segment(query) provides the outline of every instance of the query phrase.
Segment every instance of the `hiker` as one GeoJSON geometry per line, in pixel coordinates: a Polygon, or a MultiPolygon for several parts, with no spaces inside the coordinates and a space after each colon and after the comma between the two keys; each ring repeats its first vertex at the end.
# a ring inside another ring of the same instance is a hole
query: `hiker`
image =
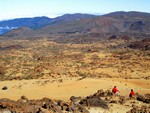
{"type": "Polygon", "coordinates": [[[131,91],[129,95],[130,98],[134,97],[134,93],[135,94],[132,88],[131,91]]]}
{"type": "Polygon", "coordinates": [[[119,91],[116,87],[115,85],[113,89],[112,88],[112,93],[116,95],[119,95],[119,91]]]}

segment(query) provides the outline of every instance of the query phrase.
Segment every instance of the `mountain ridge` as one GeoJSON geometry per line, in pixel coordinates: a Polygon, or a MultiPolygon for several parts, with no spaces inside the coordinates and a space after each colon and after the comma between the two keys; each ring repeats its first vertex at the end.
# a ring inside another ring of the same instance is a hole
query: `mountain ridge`
{"type": "Polygon", "coordinates": [[[44,34],[61,33],[108,33],[125,32],[141,32],[148,33],[150,30],[150,13],[135,12],[131,11],[133,12],[116,12],[100,16],[98,16],[93,18],[83,19],[76,21],[64,23],[62,23],[58,25],[52,25],[54,26],[49,25],[37,30],[39,32],[44,34]]]}
{"type": "MultiPolygon", "coordinates": [[[[44,26],[37,29],[35,29],[29,28],[33,31],[28,33],[23,30],[22,33],[20,28],[16,29],[20,31],[19,33],[14,35],[16,37],[20,37],[24,36],[26,37],[30,37],[34,36],[35,37],[48,37],[52,34],[64,34],[83,33],[97,33],[101,34],[105,33],[116,34],[120,33],[127,32],[130,34],[137,33],[149,33],[150,29],[150,13],[134,12],[135,11],[129,12],[124,12],[120,11],[122,12],[115,12],[107,14],[100,16],[96,16],[84,14],[76,13],[78,14],[67,14],[56,18],[48,24],[44,26]]],[[[3,35],[4,37],[8,37],[12,36],[13,37],[14,32],[17,32],[14,30],[11,31],[3,35]]]]}
{"type": "Polygon", "coordinates": [[[8,20],[0,21],[0,34],[3,34],[13,29],[14,28],[18,28],[23,26],[28,27],[32,29],[38,29],[47,25],[50,25],[63,22],[65,21],[66,22],[70,21],[77,20],[85,18],[90,18],[95,17],[95,15],[87,14],[76,13],[74,14],[66,14],[55,18],[51,18],[44,16],[39,17],[27,18],[19,18],[8,20]]]}

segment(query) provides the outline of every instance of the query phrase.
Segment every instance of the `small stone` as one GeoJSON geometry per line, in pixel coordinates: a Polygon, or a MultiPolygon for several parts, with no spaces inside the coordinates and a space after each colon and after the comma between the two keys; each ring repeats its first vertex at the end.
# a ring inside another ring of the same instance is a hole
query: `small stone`
{"type": "Polygon", "coordinates": [[[9,87],[5,86],[1,89],[3,90],[7,90],[8,88],[9,87]]]}

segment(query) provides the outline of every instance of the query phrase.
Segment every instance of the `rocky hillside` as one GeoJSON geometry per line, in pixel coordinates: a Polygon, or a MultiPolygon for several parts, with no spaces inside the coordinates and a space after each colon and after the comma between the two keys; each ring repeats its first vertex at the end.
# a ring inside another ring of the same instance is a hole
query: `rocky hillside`
{"type": "Polygon", "coordinates": [[[21,27],[28,27],[32,29],[38,29],[47,25],[57,24],[65,22],[73,21],[82,19],[87,18],[92,18],[96,16],[94,15],[86,14],[82,14],[79,13],[75,14],[67,14],[54,18],[49,18],[44,16],[42,17],[26,18],[20,18],[11,20],[1,21],[0,22],[0,34],[6,33],[7,32],[13,29],[21,27]]]}
{"type": "Polygon", "coordinates": [[[50,24],[51,20],[51,18],[45,17],[44,16],[42,17],[27,18],[20,18],[11,20],[1,21],[0,24],[0,34],[2,34],[11,30],[15,28],[23,27],[24,26],[34,29],[36,29],[44,26],[50,24]]]}
{"type": "Polygon", "coordinates": [[[89,33],[87,32],[96,33],[106,33],[119,32],[121,31],[120,28],[123,29],[124,29],[123,26],[123,21],[121,20],[119,20],[107,17],[95,17],[97,18],[88,19],[84,19],[76,21],[71,22],[67,22],[55,25],[50,25],[37,30],[39,32],[42,34],[49,34],[56,33],[61,34],[59,33],[64,34],[77,33],[89,33]]]}
{"type": "Polygon", "coordinates": [[[3,35],[8,38],[10,38],[14,37],[15,38],[19,38],[23,39],[24,36],[29,37],[35,36],[36,32],[35,34],[35,31],[27,27],[19,27],[21,28],[14,29],[3,35]]]}
{"type": "Polygon", "coordinates": [[[113,18],[121,20],[125,21],[124,22],[124,27],[125,27],[129,28],[127,29],[131,31],[149,32],[150,30],[149,28],[150,24],[150,20],[149,22],[150,18],[150,14],[149,13],[139,12],[132,11],[130,12],[115,12],[104,15],[104,16],[113,18]]]}
{"type": "Polygon", "coordinates": [[[88,19],[84,19],[77,21],[70,22],[64,23],[57,25],[42,27],[44,28],[37,30],[40,32],[45,34],[46,32],[49,33],[88,33],[86,32],[95,33],[108,33],[125,32],[141,32],[148,33],[150,30],[150,15],[149,13],[133,12],[116,12],[114,13],[113,13],[97,17],[88,19]]]}
{"type": "Polygon", "coordinates": [[[95,16],[93,17],[89,15],[84,16],[84,15],[77,16],[80,14],[72,15],[65,15],[61,17],[59,17],[52,21],[53,24],[49,25],[46,26],[37,30],[38,33],[43,34],[58,34],[63,33],[67,34],[74,33],[109,33],[128,32],[136,32],[149,33],[150,29],[150,15],[149,13],[133,12],[116,12],[108,14],[101,16],[95,17],[95,16]]]}

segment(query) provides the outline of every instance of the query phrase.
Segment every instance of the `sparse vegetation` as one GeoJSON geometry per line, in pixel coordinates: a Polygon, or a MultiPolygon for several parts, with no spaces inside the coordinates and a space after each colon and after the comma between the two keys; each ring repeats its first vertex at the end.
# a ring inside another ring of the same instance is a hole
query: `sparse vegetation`
{"type": "Polygon", "coordinates": [[[14,48],[10,50],[1,50],[0,57],[1,64],[0,71],[0,75],[3,75],[3,79],[11,79],[19,77],[23,79],[28,79],[48,77],[55,77],[53,78],[68,76],[73,77],[77,76],[86,77],[110,77],[133,78],[148,78],[150,72],[148,67],[150,67],[149,60],[150,60],[149,51],[134,50],[130,49],[122,48],[115,49],[111,48],[105,49],[111,45],[117,46],[115,45],[122,43],[127,43],[125,42],[119,42],[118,39],[116,43],[114,40],[110,42],[111,41],[104,40],[101,42],[90,44],[66,44],[56,43],[45,38],[44,39],[40,39],[36,41],[32,40],[26,41],[26,45],[23,40],[11,40],[8,42],[0,42],[0,46],[4,46],[5,47],[11,45],[23,45],[24,49],[16,49],[14,48]]]}

